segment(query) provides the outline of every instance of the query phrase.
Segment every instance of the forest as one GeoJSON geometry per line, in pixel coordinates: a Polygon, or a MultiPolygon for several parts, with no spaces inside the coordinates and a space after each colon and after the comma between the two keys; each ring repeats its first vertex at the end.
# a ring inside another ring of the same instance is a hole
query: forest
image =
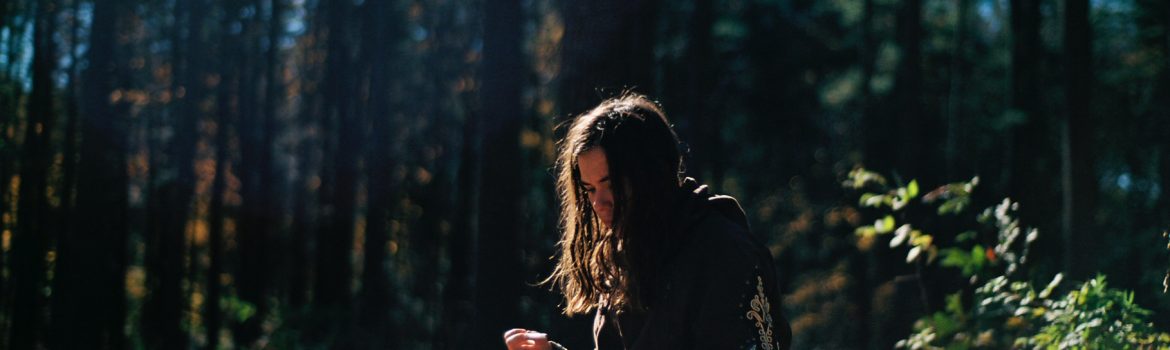
{"type": "Polygon", "coordinates": [[[539,283],[551,274],[560,228],[553,164],[565,122],[607,98],[629,91],[645,94],[662,106],[685,146],[686,175],[738,199],[775,261],[794,349],[985,348],[1170,348],[1170,43],[1170,2],[1160,0],[1,0],[0,10],[0,349],[503,349],[502,333],[513,326],[540,330],[570,349],[592,349],[592,317],[563,315],[561,294],[539,283]]]}

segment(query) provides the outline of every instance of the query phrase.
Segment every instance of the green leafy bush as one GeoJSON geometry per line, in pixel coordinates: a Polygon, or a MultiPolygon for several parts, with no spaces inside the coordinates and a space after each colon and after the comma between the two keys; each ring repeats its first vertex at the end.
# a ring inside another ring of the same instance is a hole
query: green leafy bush
{"type": "MultiPolygon", "coordinates": [[[[880,218],[871,225],[856,228],[856,234],[863,239],[889,236],[890,248],[907,247],[906,263],[931,266],[937,259],[941,269],[951,269],[969,278],[968,290],[955,291],[947,296],[945,309],[918,319],[911,335],[895,344],[898,348],[921,349],[1033,348],[1040,349],[1170,349],[1170,335],[1157,331],[1149,320],[1151,312],[1134,303],[1133,292],[1108,288],[1105,276],[1099,276],[1061,294],[1063,275],[1058,273],[1039,293],[1031,282],[1017,278],[1026,262],[1030,245],[1039,235],[1039,231],[1021,226],[1015,214],[1019,204],[1006,199],[975,216],[977,230],[966,231],[939,240],[917,228],[905,211],[919,195],[919,186],[916,180],[895,188],[880,174],[858,168],[851,172],[844,185],[860,192],[859,206],[878,209],[880,218]],[[965,291],[974,297],[968,303],[962,299],[965,291]]],[[[979,181],[977,176],[969,181],[944,185],[922,196],[920,205],[938,206],[930,211],[940,217],[960,216],[971,203],[971,194],[979,181]]]]}

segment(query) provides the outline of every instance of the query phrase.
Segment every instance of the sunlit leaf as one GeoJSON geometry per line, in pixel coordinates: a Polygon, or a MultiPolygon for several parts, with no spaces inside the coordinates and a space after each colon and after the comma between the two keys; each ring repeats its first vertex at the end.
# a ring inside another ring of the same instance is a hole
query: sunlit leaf
{"type": "Polygon", "coordinates": [[[892,216],[887,215],[883,218],[876,221],[874,227],[877,233],[882,234],[888,233],[894,230],[894,227],[896,223],[892,216]]]}
{"type": "Polygon", "coordinates": [[[1063,279],[1063,273],[1058,273],[1053,279],[1045,288],[1040,294],[1040,298],[1047,299],[1055,289],[1061,282],[1063,279]]]}
{"type": "Polygon", "coordinates": [[[908,198],[906,194],[906,190],[902,188],[897,190],[895,195],[889,196],[891,208],[895,211],[900,210],[906,206],[909,202],[908,198]]]}
{"type": "Polygon", "coordinates": [[[911,263],[916,260],[922,251],[922,248],[916,246],[911,249],[907,255],[906,260],[907,263],[911,263]]]}
{"type": "Polygon", "coordinates": [[[890,247],[893,248],[898,246],[907,241],[910,236],[911,226],[908,224],[904,224],[895,231],[894,237],[890,240],[890,247]]]}
{"type": "Polygon", "coordinates": [[[925,247],[930,247],[933,242],[933,237],[930,235],[921,233],[921,231],[915,230],[911,232],[911,241],[912,245],[916,246],[925,247]]]}
{"type": "Polygon", "coordinates": [[[864,207],[871,207],[875,208],[880,207],[884,199],[884,196],[871,193],[866,193],[861,196],[860,205],[864,207]]]}

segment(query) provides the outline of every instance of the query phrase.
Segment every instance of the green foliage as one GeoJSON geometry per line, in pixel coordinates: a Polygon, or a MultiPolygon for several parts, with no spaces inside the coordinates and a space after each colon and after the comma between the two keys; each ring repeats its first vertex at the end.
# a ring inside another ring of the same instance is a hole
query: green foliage
{"type": "MultiPolygon", "coordinates": [[[[915,229],[905,210],[919,192],[916,180],[902,187],[888,188],[886,179],[879,174],[856,168],[844,185],[857,190],[878,190],[862,193],[859,205],[888,211],[872,225],[859,227],[855,232],[864,238],[892,233],[890,248],[908,245],[907,263],[917,263],[924,252],[929,252],[927,264],[933,263],[936,251],[942,258],[939,264],[943,269],[953,269],[970,279],[974,297],[968,306],[963,301],[963,290],[955,291],[947,296],[945,309],[923,317],[916,322],[913,334],[895,344],[898,348],[923,349],[1022,348],[1055,349],[1120,349],[1143,348],[1170,349],[1170,334],[1155,330],[1150,320],[1152,312],[1135,304],[1133,292],[1108,288],[1103,275],[1062,294],[1057,294],[1064,277],[1060,273],[1038,293],[1031,282],[1013,280],[1027,260],[1029,248],[1039,235],[1039,230],[1024,228],[1015,216],[1020,204],[1007,199],[975,215],[974,220],[982,229],[959,233],[944,247],[937,247],[934,237],[915,229]],[[980,244],[980,233],[995,240],[990,246],[980,244]]],[[[962,215],[971,202],[971,195],[980,180],[976,177],[969,181],[944,185],[923,196],[921,205],[937,205],[935,212],[940,218],[970,218],[962,215]]],[[[1170,285],[1170,273],[1165,284],[1170,285]]]]}
{"type": "Polygon", "coordinates": [[[890,248],[896,248],[903,245],[909,245],[909,250],[906,257],[906,262],[910,263],[924,256],[931,262],[938,256],[939,250],[933,245],[934,237],[919,230],[907,223],[897,226],[898,222],[894,215],[903,210],[915,198],[919,197],[920,191],[919,185],[916,180],[912,180],[904,186],[889,188],[887,179],[879,174],[858,167],[850,173],[848,179],[844,182],[845,187],[861,190],[871,189],[877,192],[864,192],[859,200],[859,206],[880,209],[889,209],[890,213],[879,219],[872,225],[859,227],[854,232],[859,236],[868,237],[893,233],[890,243],[890,248]]]}
{"type": "Polygon", "coordinates": [[[957,246],[939,248],[935,242],[935,237],[916,228],[907,215],[905,209],[910,205],[935,205],[934,211],[939,216],[957,216],[965,212],[971,202],[971,195],[981,179],[974,177],[968,181],[943,185],[921,196],[921,203],[915,203],[911,200],[919,197],[920,189],[916,180],[912,180],[904,186],[890,188],[886,179],[881,175],[861,168],[852,171],[844,184],[849,189],[868,190],[860,195],[859,206],[890,211],[871,226],[863,226],[856,229],[856,234],[863,237],[895,232],[890,241],[890,248],[896,248],[908,242],[907,263],[915,262],[924,252],[928,263],[933,263],[937,256],[942,255],[941,266],[957,269],[974,283],[985,277],[999,273],[1012,274],[1025,261],[1030,245],[1039,236],[1036,229],[1025,230],[1015,217],[1019,204],[1005,198],[1001,203],[982,212],[973,219],[988,232],[993,232],[997,243],[988,248],[978,243],[979,231],[965,231],[950,238],[957,246]],[[898,221],[894,215],[902,217],[902,225],[896,230],[891,229],[898,221]],[[1021,242],[1022,232],[1028,233],[1021,242]]]}
{"type": "Polygon", "coordinates": [[[1063,276],[1059,274],[1039,294],[1029,282],[1011,282],[1004,276],[997,277],[976,289],[974,307],[969,310],[963,307],[959,292],[948,296],[946,309],[919,320],[915,326],[915,333],[908,338],[897,343],[898,348],[921,349],[1020,348],[1055,349],[1122,349],[1143,348],[1170,349],[1170,334],[1157,332],[1149,321],[1151,312],[1134,303],[1132,292],[1108,288],[1104,276],[1100,276],[1061,296],[1054,296],[1053,292],[1062,282],[1063,276]]]}
{"type": "Polygon", "coordinates": [[[950,214],[957,214],[964,211],[970,203],[970,196],[975,186],[979,185],[979,177],[974,177],[970,181],[950,184],[941,187],[924,196],[923,201],[926,203],[933,203],[937,201],[942,201],[937,210],[939,215],[950,214]]]}
{"type": "Polygon", "coordinates": [[[980,245],[976,245],[968,251],[960,248],[947,248],[942,250],[943,259],[941,265],[947,267],[953,267],[961,270],[964,276],[970,277],[975,275],[985,267],[990,259],[986,250],[980,245]]]}
{"type": "Polygon", "coordinates": [[[1090,346],[1100,346],[1106,348],[1123,348],[1156,346],[1162,349],[1170,349],[1170,335],[1156,332],[1148,319],[1151,312],[1135,304],[1133,292],[1107,288],[1104,275],[1084,283],[1079,289],[1071,291],[1063,298],[1051,302],[1045,300],[1048,311],[1043,314],[1044,320],[1048,322],[1039,332],[1029,340],[1029,345],[1048,348],[1076,348],[1090,346]]]}

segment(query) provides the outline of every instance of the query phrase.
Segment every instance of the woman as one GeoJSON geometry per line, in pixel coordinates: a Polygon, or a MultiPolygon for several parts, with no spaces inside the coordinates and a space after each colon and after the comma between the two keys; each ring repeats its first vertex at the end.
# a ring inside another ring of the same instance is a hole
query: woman
{"type": "MultiPolygon", "coordinates": [[[[557,186],[562,205],[561,222],[564,230],[556,267],[547,280],[565,296],[565,314],[572,315],[595,312],[593,332],[596,349],[787,349],[790,342],[790,328],[781,314],[773,260],[768,250],[750,234],[744,211],[734,198],[710,194],[705,186],[699,186],[692,178],[680,179],[682,164],[678,149],[679,141],[658,105],[641,95],[628,94],[606,101],[574,120],[560,146],[557,162],[557,186]]],[[[549,339],[545,333],[514,328],[503,335],[509,349],[555,349],[564,348],[549,339]]]]}

